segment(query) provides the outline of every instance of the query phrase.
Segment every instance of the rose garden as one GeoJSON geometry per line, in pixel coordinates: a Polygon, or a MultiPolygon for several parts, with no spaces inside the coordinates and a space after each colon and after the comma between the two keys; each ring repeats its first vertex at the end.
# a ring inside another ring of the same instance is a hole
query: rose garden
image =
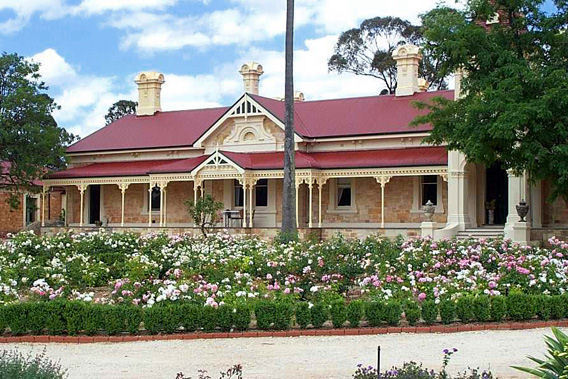
{"type": "Polygon", "coordinates": [[[565,291],[568,271],[568,243],[551,238],[547,247],[521,246],[500,240],[459,242],[455,240],[434,242],[428,239],[392,240],[371,237],[361,241],[338,237],[324,242],[308,241],[282,243],[218,234],[207,237],[121,234],[97,232],[38,237],[30,233],[21,233],[0,244],[0,329],[13,335],[30,334],[146,334],[186,332],[241,331],[249,329],[330,328],[442,323],[563,319],[568,316],[568,295],[565,291]]]}

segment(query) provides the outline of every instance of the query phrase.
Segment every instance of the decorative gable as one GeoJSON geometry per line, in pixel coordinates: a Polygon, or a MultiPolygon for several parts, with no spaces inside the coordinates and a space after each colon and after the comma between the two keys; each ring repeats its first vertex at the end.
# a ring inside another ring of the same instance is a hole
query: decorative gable
{"type": "MultiPolygon", "coordinates": [[[[195,144],[196,147],[204,147],[207,149],[211,149],[231,147],[231,150],[239,150],[238,146],[242,146],[243,150],[255,145],[254,151],[277,150],[284,140],[284,126],[280,120],[251,97],[245,93],[236,103],[203,134],[195,144]]],[[[300,142],[301,138],[296,135],[296,141],[300,142]]]]}

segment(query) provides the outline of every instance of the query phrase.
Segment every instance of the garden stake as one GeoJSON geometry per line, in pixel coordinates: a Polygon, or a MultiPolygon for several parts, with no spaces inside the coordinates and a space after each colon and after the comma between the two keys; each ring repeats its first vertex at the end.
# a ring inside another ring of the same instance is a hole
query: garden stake
{"type": "Polygon", "coordinates": [[[380,379],[381,375],[381,348],[379,344],[377,351],[377,375],[378,379],[380,379]]]}

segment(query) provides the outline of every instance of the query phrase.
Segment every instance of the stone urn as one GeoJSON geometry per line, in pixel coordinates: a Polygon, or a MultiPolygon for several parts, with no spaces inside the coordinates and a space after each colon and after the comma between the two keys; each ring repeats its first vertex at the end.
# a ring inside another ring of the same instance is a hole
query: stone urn
{"type": "Polygon", "coordinates": [[[525,200],[521,200],[519,204],[517,205],[516,206],[517,213],[520,218],[520,222],[526,222],[525,218],[527,215],[529,210],[529,206],[527,204],[525,200]]]}
{"type": "Polygon", "coordinates": [[[423,207],[424,217],[426,222],[432,222],[433,217],[436,207],[429,199],[426,204],[423,207]]]}

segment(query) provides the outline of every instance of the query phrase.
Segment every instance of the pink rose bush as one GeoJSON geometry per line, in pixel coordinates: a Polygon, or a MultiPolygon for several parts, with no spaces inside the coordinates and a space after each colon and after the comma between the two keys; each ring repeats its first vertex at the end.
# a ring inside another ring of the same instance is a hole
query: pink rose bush
{"type": "Polygon", "coordinates": [[[143,236],[127,234],[98,232],[37,237],[32,233],[20,233],[0,244],[0,304],[30,297],[47,301],[62,298],[104,303],[123,303],[146,307],[165,302],[186,302],[215,307],[225,304],[238,304],[264,299],[290,298],[314,303],[321,300],[347,298],[436,300],[455,299],[465,294],[484,294],[495,296],[512,290],[535,294],[563,294],[568,287],[568,243],[555,238],[550,239],[547,247],[528,247],[501,240],[489,241],[433,241],[429,239],[389,240],[378,237],[352,241],[338,236],[320,243],[298,242],[283,244],[265,242],[255,238],[216,234],[207,238],[182,235],[147,234],[143,236]]]}

